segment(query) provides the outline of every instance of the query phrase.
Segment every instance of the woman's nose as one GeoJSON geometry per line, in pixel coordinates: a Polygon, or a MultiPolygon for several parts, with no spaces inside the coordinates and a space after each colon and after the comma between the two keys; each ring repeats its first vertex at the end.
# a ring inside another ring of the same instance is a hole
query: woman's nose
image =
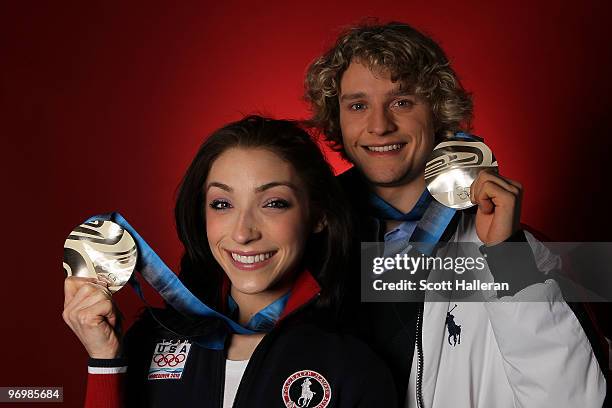
{"type": "Polygon", "coordinates": [[[244,211],[246,212],[241,212],[237,220],[232,233],[232,237],[235,242],[241,244],[246,244],[252,241],[257,240],[261,238],[261,233],[257,225],[256,218],[248,211],[244,211]]]}

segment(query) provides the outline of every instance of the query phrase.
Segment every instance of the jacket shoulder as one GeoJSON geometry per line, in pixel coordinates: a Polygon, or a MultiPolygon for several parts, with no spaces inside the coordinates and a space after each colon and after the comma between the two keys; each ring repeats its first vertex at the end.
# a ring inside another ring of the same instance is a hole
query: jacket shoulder
{"type": "Polygon", "coordinates": [[[282,343],[291,344],[291,347],[299,347],[304,350],[309,348],[319,353],[327,354],[339,363],[347,367],[353,366],[356,370],[365,367],[378,367],[382,370],[386,370],[386,367],[382,361],[365,342],[350,334],[336,331],[330,328],[320,326],[310,323],[304,323],[286,330],[286,333],[278,341],[282,343]]]}

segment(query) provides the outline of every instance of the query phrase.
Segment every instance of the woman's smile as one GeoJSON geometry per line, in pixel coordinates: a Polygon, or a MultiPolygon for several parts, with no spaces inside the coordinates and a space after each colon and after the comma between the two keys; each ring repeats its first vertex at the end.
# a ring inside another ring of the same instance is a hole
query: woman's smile
{"type": "Polygon", "coordinates": [[[271,258],[278,252],[276,250],[260,252],[252,251],[247,252],[235,250],[236,251],[225,249],[233,264],[238,268],[244,270],[252,270],[261,268],[267,265],[271,262],[271,258]]]}

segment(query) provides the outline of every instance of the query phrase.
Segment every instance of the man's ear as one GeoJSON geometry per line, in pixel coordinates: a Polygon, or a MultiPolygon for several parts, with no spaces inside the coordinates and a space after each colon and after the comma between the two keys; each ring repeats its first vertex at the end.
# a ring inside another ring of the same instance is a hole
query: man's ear
{"type": "Polygon", "coordinates": [[[323,231],[327,226],[327,221],[325,216],[322,216],[314,225],[313,229],[313,233],[319,233],[323,231]]]}

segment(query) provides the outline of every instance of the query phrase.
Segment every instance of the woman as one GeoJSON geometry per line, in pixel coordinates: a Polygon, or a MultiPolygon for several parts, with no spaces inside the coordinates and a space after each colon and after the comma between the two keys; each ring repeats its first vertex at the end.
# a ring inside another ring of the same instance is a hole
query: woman
{"type": "Polygon", "coordinates": [[[102,282],[67,277],[64,318],[85,346],[91,358],[86,404],[94,406],[104,399],[113,407],[126,400],[129,406],[162,406],[239,407],[243,406],[288,407],[386,407],[394,405],[394,392],[389,372],[364,345],[355,340],[332,332],[330,328],[340,300],[342,276],[350,232],[344,204],[332,172],[317,146],[304,131],[291,122],[251,116],[216,131],[204,142],[184,177],[178,196],[175,214],[178,233],[186,251],[181,264],[181,279],[200,299],[233,317],[242,325],[255,330],[257,334],[247,335],[233,334],[219,321],[181,316],[169,308],[142,317],[121,341],[112,302],[102,282]],[[204,340],[219,335],[226,336],[225,350],[217,350],[207,347],[204,340]]]}

